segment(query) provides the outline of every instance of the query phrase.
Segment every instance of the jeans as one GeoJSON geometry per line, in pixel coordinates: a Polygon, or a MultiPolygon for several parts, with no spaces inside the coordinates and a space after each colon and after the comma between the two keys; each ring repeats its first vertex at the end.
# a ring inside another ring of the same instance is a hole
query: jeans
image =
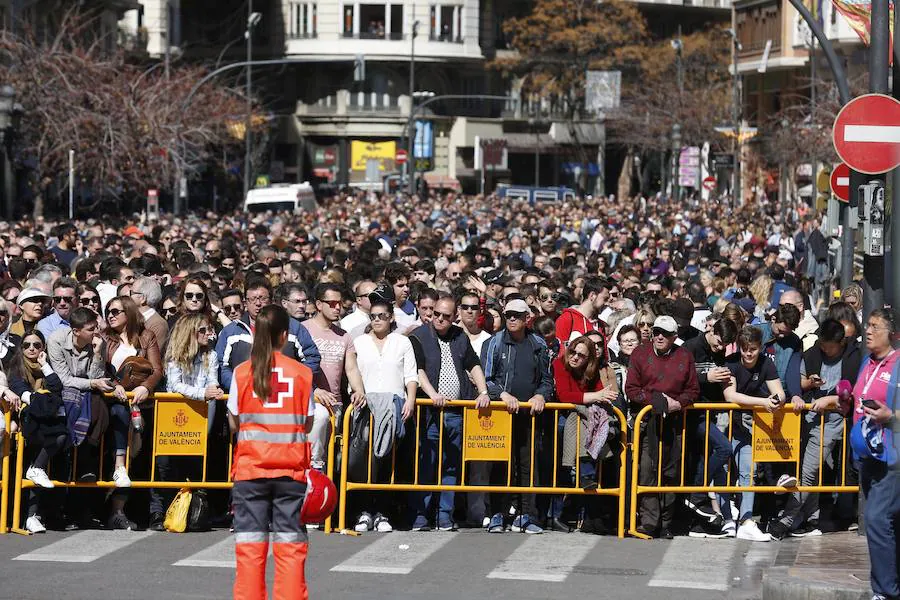
{"type": "MultiPolygon", "coordinates": [[[[432,484],[437,480],[438,462],[437,457],[440,432],[440,417],[443,413],[443,438],[440,481],[442,485],[458,485],[461,459],[462,414],[460,409],[442,409],[426,408],[424,431],[420,431],[419,484],[432,484]]],[[[434,496],[432,492],[410,494],[410,507],[416,516],[427,516],[434,496]]],[[[439,522],[452,521],[455,492],[440,492],[439,503],[439,522]]]]}
{"type": "MultiPolygon", "coordinates": [[[[802,457],[800,486],[814,486],[819,484],[820,465],[819,461],[821,450],[824,465],[834,467],[833,450],[842,438],[844,419],[839,413],[829,412],[825,414],[824,436],[821,427],[821,416],[815,413],[809,412],[803,422],[804,436],[806,443],[802,457]]],[[[791,496],[780,521],[790,529],[795,528],[805,521],[818,519],[819,493],[795,492],[791,496]]]]}
{"type": "Polygon", "coordinates": [[[860,484],[866,500],[865,509],[865,527],[871,566],[870,584],[874,593],[892,597],[900,596],[900,584],[898,584],[897,532],[898,520],[900,516],[900,471],[888,468],[885,463],[871,459],[867,459],[862,462],[860,470],[860,484]]]}
{"type": "MultiPolygon", "coordinates": [[[[653,415],[642,425],[640,447],[639,484],[643,486],[678,486],[678,469],[681,457],[682,413],[673,413],[664,417],[653,415]],[[661,482],[657,480],[660,460],[659,451],[660,440],[662,443],[663,458],[661,482]]],[[[639,512],[641,527],[646,530],[654,530],[660,527],[669,528],[674,517],[676,493],[648,494],[639,496],[639,512]]]]}
{"type": "MultiPolygon", "coordinates": [[[[742,487],[748,487],[752,485],[755,466],[752,457],[752,435],[738,424],[735,424],[732,442],[733,453],[738,473],[737,484],[742,487]]],[[[743,492],[741,498],[739,522],[752,518],[754,505],[755,492],[743,492]]]]}
{"type": "Polygon", "coordinates": [[[110,428],[113,434],[115,456],[125,456],[128,446],[128,435],[130,424],[130,412],[128,407],[124,404],[117,402],[109,404],[110,428]]]}
{"type": "MultiPolygon", "coordinates": [[[[567,416],[564,411],[557,411],[557,456],[553,456],[553,434],[552,425],[549,430],[548,439],[544,440],[540,452],[541,456],[550,456],[551,460],[549,473],[550,485],[557,487],[571,485],[574,480],[575,469],[565,469],[562,465],[562,441],[564,437],[565,425],[567,416]],[[557,481],[552,482],[552,461],[557,461],[557,481]]],[[[550,500],[550,506],[546,512],[549,518],[560,518],[563,512],[565,495],[554,494],[550,500]]],[[[582,463],[582,473],[584,473],[584,463],[582,463]]]]}
{"type": "MultiPolygon", "coordinates": [[[[698,445],[700,457],[698,459],[692,485],[698,486],[705,485],[711,480],[718,486],[727,484],[725,467],[729,462],[732,452],[732,446],[726,435],[714,424],[714,415],[710,415],[713,425],[708,428],[706,415],[702,413],[697,420],[694,430],[695,440],[698,445]],[[706,439],[708,435],[708,448],[710,453],[707,461],[705,454],[707,446],[706,439]]],[[[706,494],[702,493],[691,493],[691,500],[695,505],[704,501],[706,494]]],[[[727,500],[729,495],[720,495],[726,499],[726,503],[720,502],[720,507],[728,507],[727,500]]]]}

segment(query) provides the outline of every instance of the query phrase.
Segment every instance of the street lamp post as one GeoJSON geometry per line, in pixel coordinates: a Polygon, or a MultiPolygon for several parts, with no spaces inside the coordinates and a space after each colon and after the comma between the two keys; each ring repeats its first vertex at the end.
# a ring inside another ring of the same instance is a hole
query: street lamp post
{"type": "Polygon", "coordinates": [[[682,139],[681,132],[681,128],[680,124],[676,123],[672,125],[672,149],[673,153],[672,162],[672,183],[673,197],[677,203],[680,196],[680,172],[680,155],[682,139]]]}
{"type": "Polygon", "coordinates": [[[733,181],[732,200],[734,208],[738,208],[742,203],[741,162],[741,100],[740,81],[737,62],[738,58],[738,53],[742,50],[742,46],[737,37],[736,26],[733,15],[732,28],[727,30],[732,39],[732,72],[733,94],[732,117],[734,129],[733,146],[733,181]]]}
{"type": "Polygon", "coordinates": [[[244,172],[243,187],[245,199],[250,189],[251,165],[252,127],[252,33],[254,28],[259,22],[262,15],[258,12],[253,12],[253,0],[248,0],[248,11],[247,26],[245,34],[246,42],[247,67],[246,90],[247,113],[245,127],[245,149],[244,172]]]}
{"type": "Polygon", "coordinates": [[[409,79],[409,85],[410,117],[406,131],[407,135],[407,154],[408,192],[410,196],[416,195],[415,173],[416,169],[414,151],[414,140],[415,134],[413,130],[414,124],[412,117],[415,111],[415,42],[420,24],[420,21],[414,21],[411,34],[410,72],[409,79]]]}
{"type": "Polygon", "coordinates": [[[15,91],[12,86],[6,85],[0,88],[0,142],[3,148],[3,165],[4,215],[10,222],[14,219],[14,199],[13,174],[10,156],[11,150],[12,124],[15,105],[15,91]]]}

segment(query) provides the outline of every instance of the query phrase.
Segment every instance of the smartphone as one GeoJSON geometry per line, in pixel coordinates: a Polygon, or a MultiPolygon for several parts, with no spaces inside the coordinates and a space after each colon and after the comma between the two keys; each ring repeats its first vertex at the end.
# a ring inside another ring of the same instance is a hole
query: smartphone
{"type": "Polygon", "coordinates": [[[817,374],[813,374],[809,376],[809,379],[814,382],[820,382],[824,381],[822,377],[817,374]]]}
{"type": "Polygon", "coordinates": [[[875,401],[870,399],[864,399],[860,402],[863,406],[872,410],[877,410],[881,405],[875,401]]]}

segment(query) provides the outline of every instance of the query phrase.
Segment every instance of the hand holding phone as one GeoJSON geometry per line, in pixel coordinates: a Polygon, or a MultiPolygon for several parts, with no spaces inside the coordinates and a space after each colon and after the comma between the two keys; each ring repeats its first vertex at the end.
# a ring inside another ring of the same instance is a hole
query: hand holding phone
{"type": "Polygon", "coordinates": [[[862,407],[863,406],[872,410],[877,410],[882,406],[875,401],[870,399],[865,399],[861,400],[862,407]]]}

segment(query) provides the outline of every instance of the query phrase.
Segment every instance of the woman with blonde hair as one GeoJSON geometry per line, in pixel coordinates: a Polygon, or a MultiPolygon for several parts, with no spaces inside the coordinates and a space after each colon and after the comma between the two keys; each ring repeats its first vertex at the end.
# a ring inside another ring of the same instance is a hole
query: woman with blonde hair
{"type": "Polygon", "coordinates": [[[652,338],[652,329],[656,316],[654,312],[648,308],[641,308],[635,313],[633,323],[639,334],[640,344],[649,343],[652,338]]]}
{"type": "Polygon", "coordinates": [[[755,304],[753,319],[755,323],[765,322],[767,314],[771,307],[771,299],[774,286],[774,280],[769,275],[763,274],[754,279],[749,288],[750,293],[754,300],[755,304]]]}

